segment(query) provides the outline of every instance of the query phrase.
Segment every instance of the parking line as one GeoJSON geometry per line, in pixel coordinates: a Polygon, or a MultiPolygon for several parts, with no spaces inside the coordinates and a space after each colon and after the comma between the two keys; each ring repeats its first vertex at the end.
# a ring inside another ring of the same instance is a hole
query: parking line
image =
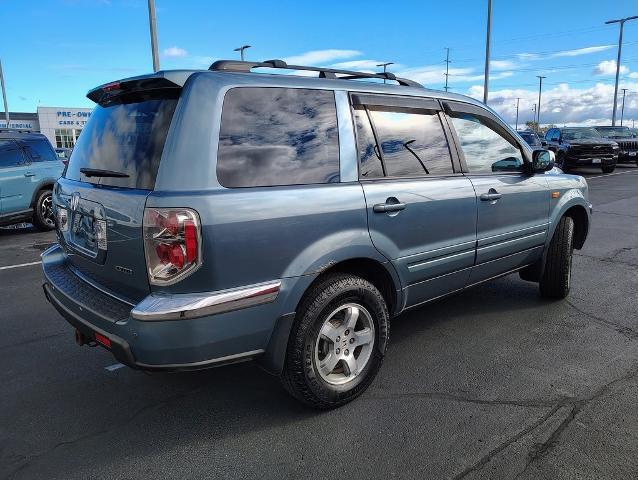
{"type": "Polygon", "coordinates": [[[35,261],[37,262],[32,262],[14,265],[4,266],[0,267],[0,270],[4,270],[18,268],[35,265],[43,263],[40,261],[35,261]]]}
{"type": "Polygon", "coordinates": [[[630,171],[626,171],[613,173],[601,175],[589,177],[585,177],[586,179],[587,180],[612,176],[626,174],[634,174],[638,173],[638,170],[628,170],[630,171]]]}
{"type": "Polygon", "coordinates": [[[121,363],[116,363],[105,367],[104,366],[105,370],[106,370],[110,372],[117,370],[126,366],[121,363]]]}

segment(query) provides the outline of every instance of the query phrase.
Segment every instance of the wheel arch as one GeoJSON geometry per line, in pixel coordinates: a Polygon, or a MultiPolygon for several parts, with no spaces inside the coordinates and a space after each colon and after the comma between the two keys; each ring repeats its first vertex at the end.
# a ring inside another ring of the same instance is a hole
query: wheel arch
{"type": "Polygon", "coordinates": [[[44,190],[48,189],[52,190],[56,181],[48,179],[40,182],[38,184],[34,189],[32,194],[32,198],[30,204],[30,208],[34,208],[38,197],[40,193],[44,190]]]}
{"type": "Polygon", "coordinates": [[[575,205],[568,208],[561,217],[571,217],[574,223],[574,249],[580,250],[584,245],[589,229],[589,217],[585,208],[580,205],[575,205]]]}

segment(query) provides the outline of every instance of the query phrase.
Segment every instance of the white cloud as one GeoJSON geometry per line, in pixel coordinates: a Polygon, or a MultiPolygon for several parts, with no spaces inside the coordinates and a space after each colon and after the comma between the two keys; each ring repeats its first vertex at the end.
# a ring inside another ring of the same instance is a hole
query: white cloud
{"type": "MultiPolygon", "coordinates": [[[[543,125],[549,124],[564,125],[586,125],[609,124],[611,120],[614,87],[612,82],[607,83],[598,83],[590,87],[578,88],[572,88],[567,82],[543,89],[541,103],[541,121],[543,125]]],[[[532,109],[533,105],[538,102],[538,89],[516,89],[490,90],[489,105],[502,115],[506,121],[514,125],[516,113],[516,97],[520,98],[519,109],[519,127],[534,116],[532,109]]],[[[638,119],[638,100],[628,95],[625,105],[624,120],[638,119]]],[[[483,85],[474,85],[468,89],[467,94],[482,101],[483,93],[483,85]]],[[[638,82],[627,82],[622,85],[632,91],[638,90],[638,82]]]]}
{"type": "MultiPolygon", "coordinates": [[[[616,75],[617,64],[615,60],[607,60],[599,63],[594,70],[593,73],[597,75],[616,75]]],[[[620,73],[625,74],[629,72],[628,68],[622,64],[620,67],[620,73]]]]}
{"type": "Polygon", "coordinates": [[[494,70],[507,70],[512,69],[517,65],[513,62],[508,60],[491,60],[490,63],[490,68],[494,70]]]}
{"type": "Polygon", "coordinates": [[[562,51],[551,54],[551,57],[571,57],[584,55],[606,51],[615,47],[614,45],[601,45],[599,46],[594,46],[576,49],[562,51]]]}
{"type": "Polygon", "coordinates": [[[638,72],[633,72],[629,74],[628,77],[632,79],[638,79],[638,72]]]}
{"type": "Polygon", "coordinates": [[[362,55],[361,51],[353,50],[328,49],[324,50],[318,50],[306,52],[299,55],[287,57],[283,59],[286,63],[293,65],[320,65],[337,60],[350,58],[362,55]]]}
{"type": "Polygon", "coordinates": [[[163,50],[163,55],[166,57],[184,57],[188,55],[188,52],[184,49],[180,48],[176,46],[172,46],[163,50]]]}
{"type": "MultiPolygon", "coordinates": [[[[359,71],[367,71],[378,72],[382,71],[382,67],[376,66],[385,62],[374,60],[350,60],[352,61],[339,62],[331,65],[333,68],[342,69],[354,70],[359,71]]],[[[398,64],[388,65],[388,71],[394,72],[398,69],[402,68],[402,65],[398,64]]]]}

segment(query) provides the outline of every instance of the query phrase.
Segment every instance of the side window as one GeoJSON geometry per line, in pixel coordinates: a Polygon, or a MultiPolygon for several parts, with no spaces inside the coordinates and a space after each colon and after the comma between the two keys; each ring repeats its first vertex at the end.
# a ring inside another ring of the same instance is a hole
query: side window
{"type": "Polygon", "coordinates": [[[19,147],[14,141],[10,140],[0,140],[0,168],[6,168],[15,166],[19,165],[25,161],[24,157],[19,147]]]}
{"type": "Polygon", "coordinates": [[[21,140],[20,143],[27,153],[33,162],[53,161],[57,160],[57,156],[50,144],[45,138],[32,138],[34,139],[21,140]]]}
{"type": "Polygon", "coordinates": [[[524,162],[520,148],[511,143],[483,122],[481,118],[470,114],[460,114],[450,117],[457,133],[467,164],[470,173],[518,172],[522,170],[524,162]]]}
{"type": "Polygon", "coordinates": [[[339,147],[335,100],[333,91],[304,89],[239,87],[228,90],[223,105],[217,164],[217,177],[224,187],[242,187],[330,183],[339,181],[339,147]]]}
{"type": "Polygon", "coordinates": [[[446,137],[437,112],[420,109],[370,106],[364,109],[359,107],[355,108],[355,118],[360,161],[360,178],[372,178],[385,176],[396,177],[410,177],[428,175],[445,175],[453,173],[452,161],[446,137]],[[375,137],[368,121],[368,114],[374,128],[375,137]]]}
{"type": "Polygon", "coordinates": [[[354,117],[357,134],[357,143],[359,155],[360,169],[359,176],[364,179],[379,178],[384,176],[381,158],[375,138],[369,121],[368,112],[365,107],[357,107],[354,111],[354,117]]]}

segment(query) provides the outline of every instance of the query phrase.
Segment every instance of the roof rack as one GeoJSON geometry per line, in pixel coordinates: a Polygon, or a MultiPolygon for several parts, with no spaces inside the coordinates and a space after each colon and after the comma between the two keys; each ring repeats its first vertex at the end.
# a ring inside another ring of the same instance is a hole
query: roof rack
{"type": "Polygon", "coordinates": [[[423,86],[415,81],[398,77],[389,72],[381,73],[370,73],[328,68],[320,67],[289,65],[283,60],[274,59],[261,62],[256,62],[229,60],[219,60],[213,63],[208,70],[220,71],[249,72],[254,68],[270,68],[296,70],[311,71],[319,72],[319,78],[346,79],[356,79],[373,78],[396,81],[399,85],[423,88],[423,86]],[[337,74],[344,76],[337,77],[337,74]]]}

